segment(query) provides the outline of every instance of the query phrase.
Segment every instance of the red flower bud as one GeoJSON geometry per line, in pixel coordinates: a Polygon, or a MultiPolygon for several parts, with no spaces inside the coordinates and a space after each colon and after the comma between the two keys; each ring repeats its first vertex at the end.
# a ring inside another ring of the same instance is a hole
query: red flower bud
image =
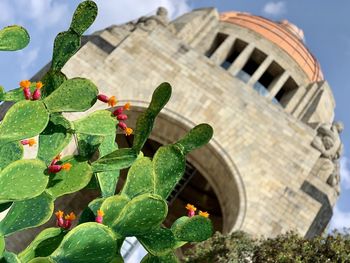
{"type": "Polygon", "coordinates": [[[124,114],[119,114],[117,117],[118,120],[127,120],[128,118],[128,116],[124,114]]]}

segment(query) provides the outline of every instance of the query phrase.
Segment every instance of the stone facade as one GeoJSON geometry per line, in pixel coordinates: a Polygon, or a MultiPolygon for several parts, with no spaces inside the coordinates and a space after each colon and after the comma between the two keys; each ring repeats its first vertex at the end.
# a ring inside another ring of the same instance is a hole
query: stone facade
{"type": "MultiPolygon", "coordinates": [[[[62,70],[70,78],[79,76],[91,79],[99,88],[101,93],[115,95],[123,102],[130,101],[133,107],[130,127],[142,109],[148,105],[153,89],[162,82],[169,82],[173,88],[173,96],[157,120],[151,138],[160,143],[169,143],[174,141],[196,124],[206,122],[214,127],[214,136],[209,145],[191,154],[188,159],[202,174],[214,190],[221,208],[223,220],[222,232],[243,230],[256,235],[273,236],[292,229],[309,238],[323,232],[332,215],[332,209],[339,195],[338,160],[340,153],[339,131],[332,126],[335,104],[330,87],[325,80],[313,82],[294,59],[280,47],[263,36],[247,28],[223,21],[215,9],[198,9],[169,23],[164,9],[159,10],[158,14],[149,18],[143,17],[136,22],[107,28],[88,37],[86,43],[62,70]],[[272,80],[266,88],[268,93],[262,96],[252,88],[269,69],[272,80]],[[238,76],[251,58],[257,66],[247,79],[238,76]],[[223,66],[231,52],[237,52],[236,56],[228,67],[223,66]],[[326,157],[325,151],[332,148],[334,153],[326,157]],[[218,34],[227,36],[223,41],[217,40],[218,34]],[[328,141],[323,130],[328,130],[331,135],[328,141]]],[[[90,111],[105,107],[98,102],[90,111]]],[[[82,115],[68,114],[68,118],[78,118],[82,115]]],[[[37,79],[43,74],[38,72],[37,79]]]]}

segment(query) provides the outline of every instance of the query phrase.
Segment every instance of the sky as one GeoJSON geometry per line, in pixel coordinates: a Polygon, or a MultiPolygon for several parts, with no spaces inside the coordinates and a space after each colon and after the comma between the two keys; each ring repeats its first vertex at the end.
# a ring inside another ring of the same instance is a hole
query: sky
{"type": "MultiPolygon", "coordinates": [[[[287,0],[283,1],[253,0],[157,0],[96,0],[99,10],[99,16],[88,33],[115,24],[119,24],[154,12],[158,6],[163,6],[168,9],[170,17],[174,18],[195,8],[210,7],[216,7],[220,12],[232,10],[241,11],[263,16],[277,21],[286,19],[303,29],[306,40],[306,44],[319,61],[325,77],[332,88],[336,102],[336,120],[343,121],[345,128],[342,137],[346,154],[341,158],[341,184],[342,192],[339,200],[335,208],[330,228],[337,228],[350,227],[350,117],[348,113],[350,101],[350,90],[347,86],[350,69],[350,23],[348,17],[348,10],[350,10],[350,0],[329,1],[323,0],[287,0]]],[[[0,28],[12,24],[18,24],[24,26],[28,31],[31,37],[31,43],[22,51],[0,53],[0,84],[7,90],[15,88],[21,79],[28,79],[32,76],[51,59],[53,40],[57,33],[68,28],[73,11],[80,1],[76,0],[0,0],[0,28]]]]}

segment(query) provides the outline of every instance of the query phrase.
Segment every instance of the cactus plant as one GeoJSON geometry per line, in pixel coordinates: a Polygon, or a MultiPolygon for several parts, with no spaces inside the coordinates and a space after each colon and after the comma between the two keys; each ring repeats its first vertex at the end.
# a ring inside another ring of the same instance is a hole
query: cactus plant
{"type": "MultiPolygon", "coordinates": [[[[88,79],[80,78],[68,79],[60,70],[72,55],[79,49],[81,35],[93,22],[97,14],[97,6],[92,0],[81,2],[75,12],[70,26],[67,31],[59,33],[55,40],[51,67],[40,82],[32,83],[27,80],[20,82],[20,88],[8,92],[0,91],[0,99],[16,102],[7,113],[0,126],[0,211],[8,210],[6,216],[0,222],[0,262],[124,262],[119,252],[126,237],[135,236],[149,253],[141,262],[179,262],[173,251],[189,242],[198,242],[206,239],[212,235],[212,225],[205,211],[195,215],[195,208],[189,204],[189,214],[176,220],[170,229],[162,225],[168,212],[166,199],[184,174],[186,155],[193,150],[208,143],[214,133],[208,124],[199,124],[177,142],[159,148],[153,158],[145,157],[141,151],[152,130],[156,117],[169,100],[171,96],[172,89],[169,83],[162,83],[155,89],[149,106],[137,119],[132,148],[119,148],[115,141],[117,129],[121,129],[128,137],[133,131],[126,123],[127,115],[123,112],[131,108],[129,103],[110,111],[106,110],[95,111],[78,120],[71,121],[65,117],[64,112],[80,112],[88,110],[99,100],[114,108],[116,101],[115,97],[99,94],[97,86],[88,79]],[[5,238],[18,231],[44,224],[53,214],[53,206],[56,198],[79,191],[94,182],[100,191],[102,196],[92,201],[79,217],[78,226],[71,229],[75,214],[71,213],[65,216],[63,211],[56,211],[56,227],[45,229],[18,256],[5,250],[5,238]],[[73,138],[77,141],[78,155],[61,157],[60,154],[73,138]],[[38,142],[38,153],[35,159],[23,159],[23,149],[31,146],[38,142]],[[130,168],[123,188],[119,193],[115,193],[120,170],[125,168],[130,168]]],[[[0,31],[0,49],[11,50],[25,46],[24,30],[15,27],[10,31],[0,31]]]]}

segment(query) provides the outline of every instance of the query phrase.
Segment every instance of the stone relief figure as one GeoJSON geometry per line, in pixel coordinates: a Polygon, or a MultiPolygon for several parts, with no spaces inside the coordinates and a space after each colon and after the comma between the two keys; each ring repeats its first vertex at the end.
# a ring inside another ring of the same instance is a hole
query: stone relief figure
{"type": "Polygon", "coordinates": [[[140,28],[146,31],[150,31],[154,29],[157,25],[161,25],[167,28],[169,24],[168,13],[167,9],[163,7],[159,7],[155,15],[147,16],[140,17],[136,22],[134,21],[125,24],[121,26],[119,26],[128,31],[133,31],[137,28],[140,28]]]}
{"type": "Polygon", "coordinates": [[[317,134],[315,138],[312,143],[312,146],[321,152],[321,156],[319,160],[320,164],[319,176],[323,179],[326,179],[326,181],[330,186],[334,187],[339,195],[340,189],[340,176],[339,169],[340,171],[339,159],[343,151],[343,145],[340,139],[340,134],[343,130],[343,124],[340,122],[335,122],[332,124],[321,124],[317,129],[317,134]]]}

